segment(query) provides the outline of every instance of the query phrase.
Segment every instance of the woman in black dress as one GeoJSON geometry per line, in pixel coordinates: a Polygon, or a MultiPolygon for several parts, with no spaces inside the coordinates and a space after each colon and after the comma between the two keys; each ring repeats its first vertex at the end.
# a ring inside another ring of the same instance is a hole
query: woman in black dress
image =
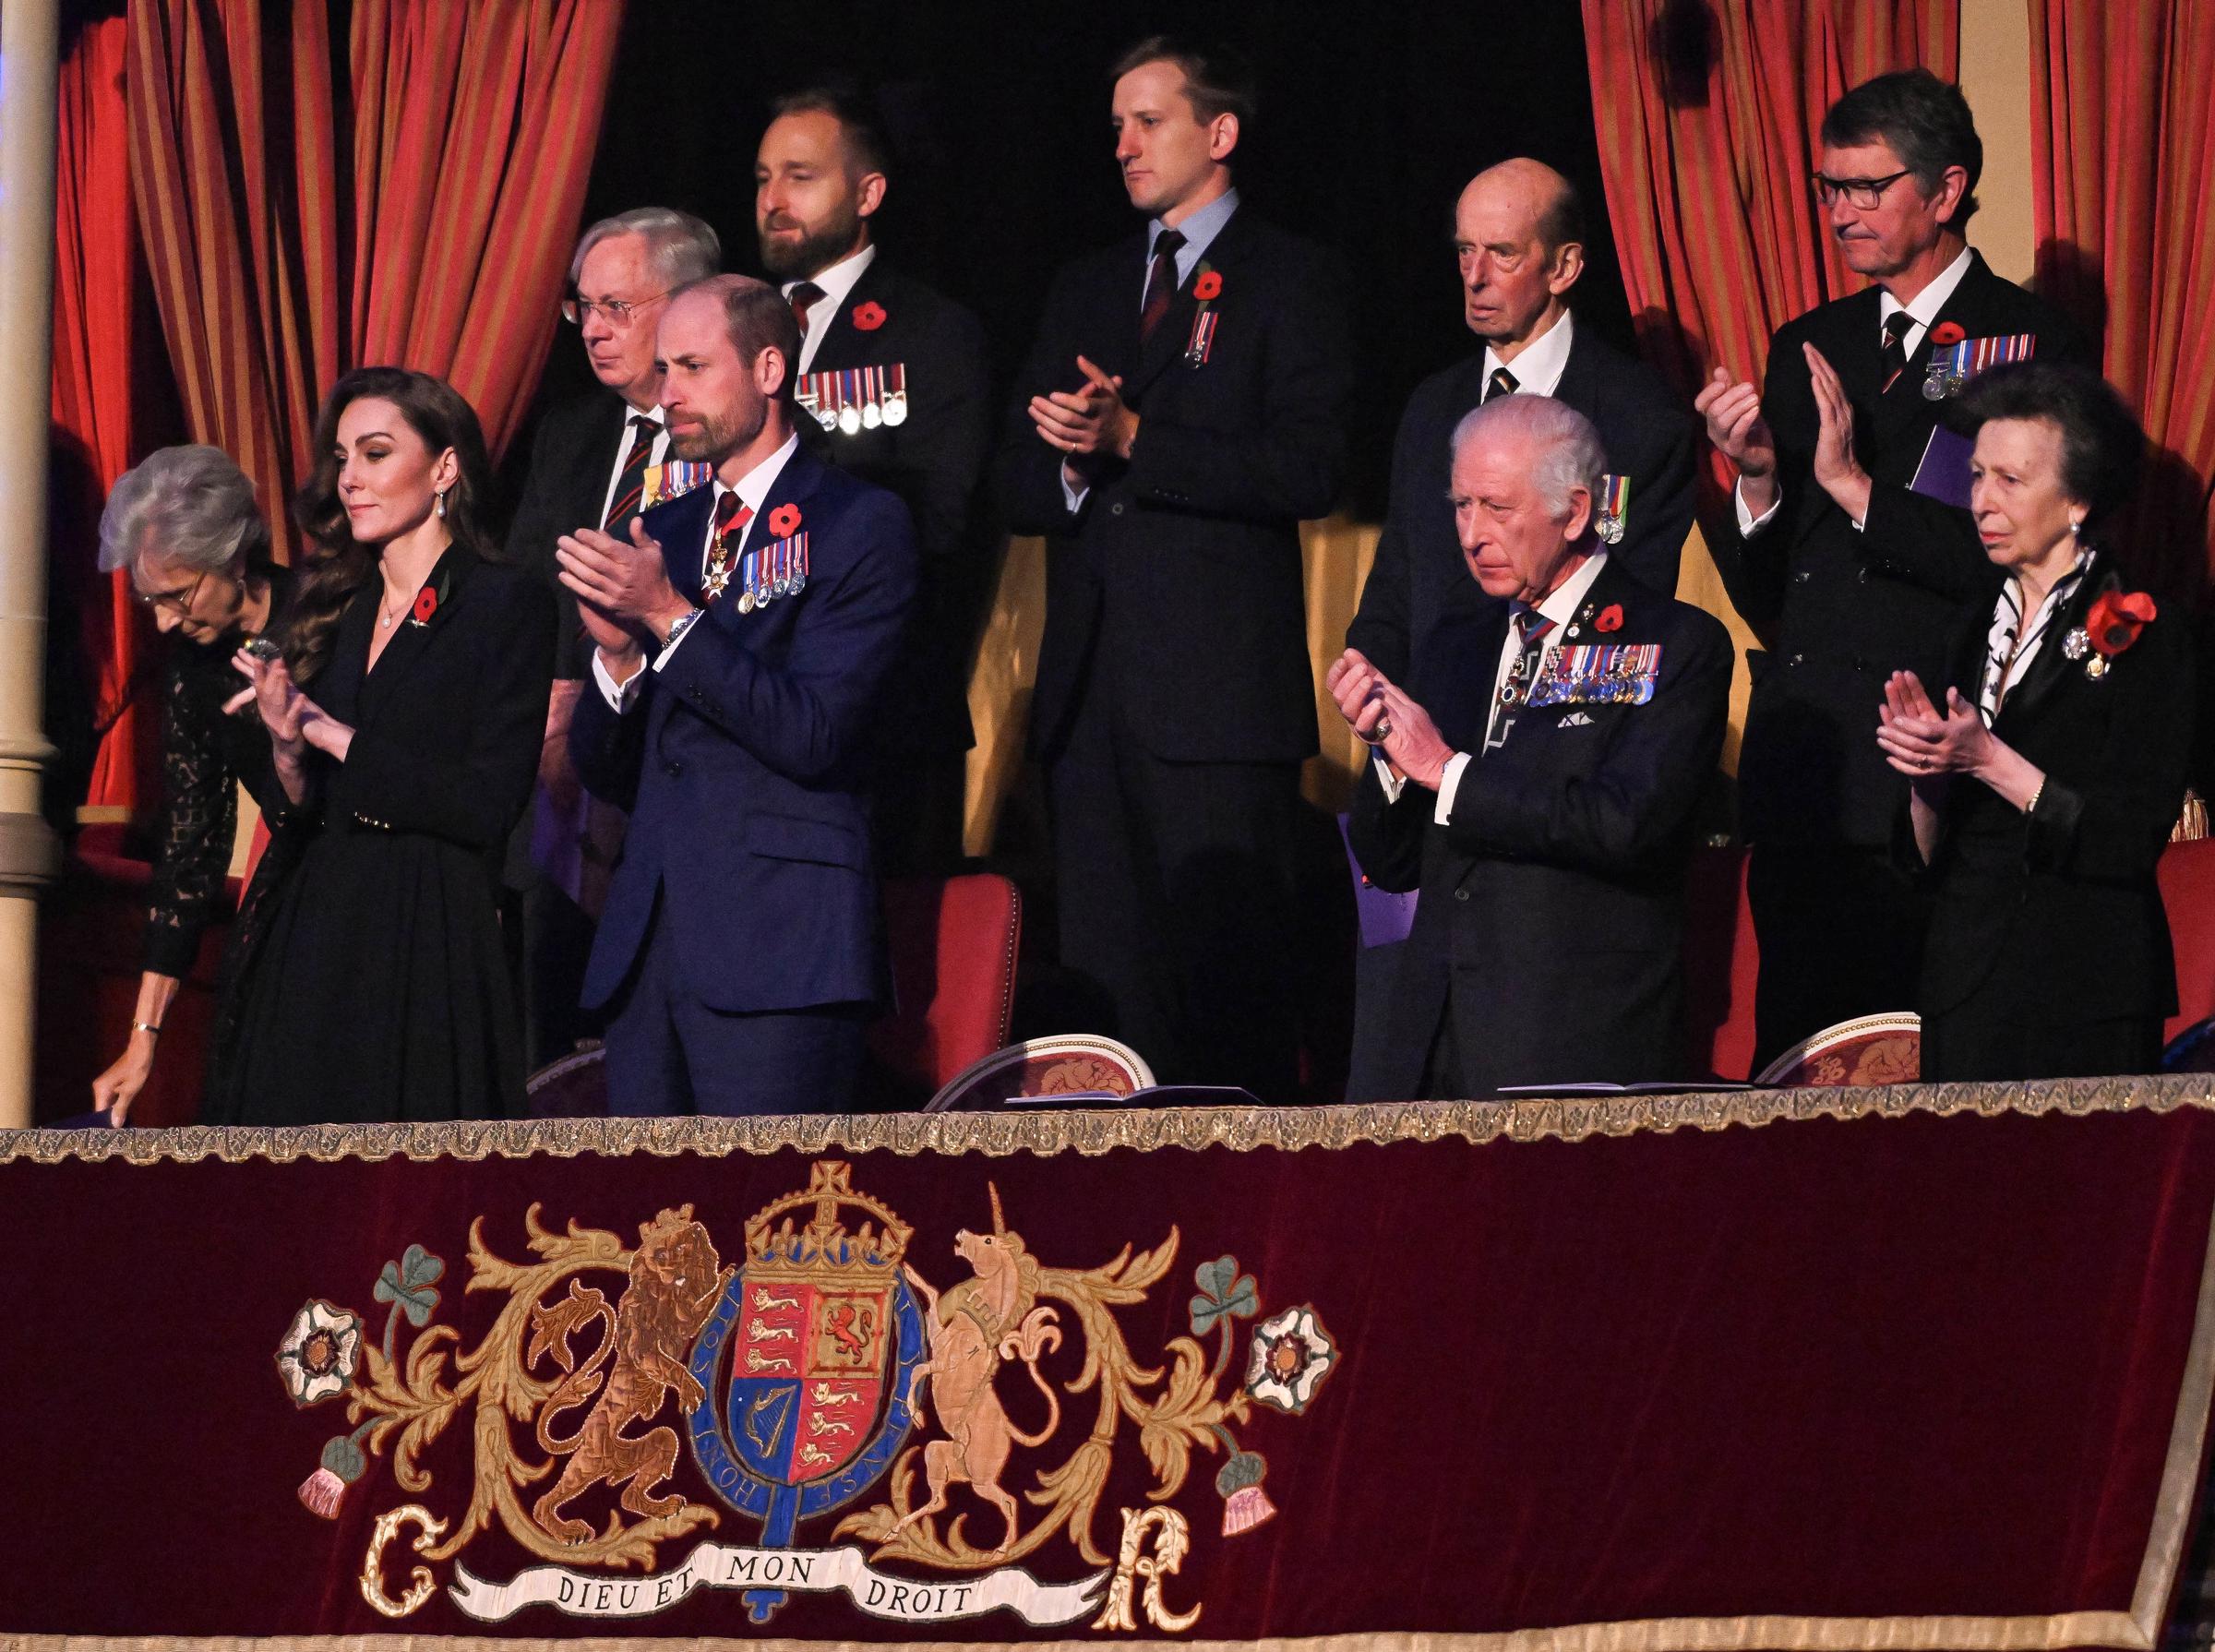
{"type": "MultiPolygon", "coordinates": [[[[231,656],[255,638],[281,639],[291,586],[290,571],[269,561],[268,527],[256,506],[253,485],[228,455],[210,446],[162,448],[119,479],[111,490],[101,525],[102,571],[129,570],[135,591],[161,631],[178,638],[165,679],[162,728],[162,809],[151,875],[142,978],[130,1036],[123,1052],[93,1083],[93,1107],[120,1127],[153,1070],[162,1022],[224,895],[236,826],[236,786],[243,782],[261,808],[270,806],[274,781],[269,740],[249,707],[225,714],[242,685],[231,656]]],[[[282,874],[283,856],[264,856],[231,933],[222,978],[232,980],[250,946],[263,895],[282,874]]],[[[229,1019],[219,1014],[209,1071],[223,1069],[229,1019]]]]}
{"type": "Polygon", "coordinates": [[[210,1098],[221,1121],[259,1124],[453,1119],[520,1112],[523,1083],[520,1028],[496,916],[502,849],[531,793],[546,715],[556,628],[552,593],[530,571],[505,565],[483,521],[489,471],[478,422],[466,402],[443,381],[399,368],[364,368],[341,378],[317,420],[317,468],[294,507],[309,544],[282,659],[238,654],[268,732],[281,803],[270,816],[273,837],[299,844],[299,866],[283,885],[245,982],[237,1050],[225,1095],[210,1098]]]}
{"type": "Polygon", "coordinates": [[[2158,1067],[2162,1023],[2176,1004],[2172,943],[2154,870],[2182,807],[2195,699],[2190,638],[2184,615],[2161,611],[2087,534],[2130,490],[2143,439],[2113,389],[2084,371],[2033,362],[1990,371],[1962,397],[1962,412],[1977,427],[1970,506],[1988,557],[2005,579],[1995,604],[1961,639],[1941,714],[1911,673],[1888,682],[1877,738],[1889,761],[1912,780],[1910,819],[1917,856],[1927,865],[1934,902],[1922,979],[1922,1075],[1926,1081],[2022,1079],[2152,1071],[2158,1067]]]}

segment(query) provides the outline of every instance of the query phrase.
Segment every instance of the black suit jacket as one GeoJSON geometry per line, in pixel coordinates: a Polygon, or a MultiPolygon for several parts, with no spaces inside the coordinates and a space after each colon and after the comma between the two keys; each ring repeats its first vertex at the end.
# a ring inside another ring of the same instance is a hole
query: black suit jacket
{"type": "MultiPolygon", "coordinates": [[[[1426,378],[1410,398],[1395,439],[1387,516],[1347,641],[1395,681],[1407,674],[1409,659],[1443,617],[1477,615],[1491,605],[1464,565],[1449,498],[1452,431],[1483,396],[1483,352],[1426,378]]],[[[1591,419],[1608,454],[1610,472],[1631,479],[1625,531],[1610,559],[1653,591],[1674,594],[1681,554],[1694,518],[1695,470],[1694,428],[1688,412],[1653,370],[1578,326],[1554,396],[1591,419]]]]}
{"type": "MultiPolygon", "coordinates": [[[[2119,588],[2112,564],[2102,556],[2053,621],[2023,678],[2005,700],[1993,732],[2047,775],[2034,809],[2027,816],[1982,784],[1961,777],[1951,784],[1930,869],[1934,908],[1925,949],[1922,1002],[1925,1013],[1948,1012],[1998,976],[2010,1018],[2072,1024],[2126,1016],[2166,1016],[2176,1008],[2173,952],[2155,871],[2181,808],[2192,736],[2195,674],[2189,621],[2184,615],[2162,612],[2097,679],[2063,645],[2101,592],[2119,588]]],[[[1986,655],[1990,607],[1963,627],[1949,678],[1973,704],[1986,655]]]]}
{"type": "Polygon", "coordinates": [[[583,527],[597,528],[629,410],[619,397],[605,391],[595,391],[553,406],[541,417],[507,541],[509,560],[538,573],[555,593],[562,622],[554,671],[557,679],[575,679],[588,675],[591,648],[584,640],[575,599],[558,581],[555,559],[557,538],[583,527]]]}
{"type": "Polygon", "coordinates": [[[1922,393],[1935,328],[1951,320],[1970,339],[2033,332],[2040,359],[2082,360],[2086,351],[2076,329],[2040,299],[1998,277],[1973,253],[1972,263],[1889,392],[1881,389],[1881,292],[1874,287],[1813,310],[1781,328],[1771,342],[1763,406],[1777,443],[1782,499],[1776,518],[1751,540],[1739,535],[1734,507],[1714,549],[1736,606],[1766,645],[1752,661],[1754,685],[1740,766],[1742,832],[1751,841],[1827,840],[1882,846],[1906,798],[1904,780],[1885,764],[1869,733],[1886,678],[1896,669],[1914,669],[1926,683],[1943,679],[1950,640],[1965,608],[1990,597],[1992,574],[1968,512],[1908,489],[1942,410],[1922,393]],[[1861,532],[1814,479],[1812,462],[1819,425],[1802,344],[1813,343],[1838,374],[1853,407],[1855,449],[1874,485],[1866,523],[1861,532]]]}
{"type": "Polygon", "coordinates": [[[888,735],[905,752],[955,752],[974,743],[966,696],[969,672],[995,569],[982,483],[991,446],[990,397],[983,329],[974,313],[890,267],[880,250],[831,320],[808,369],[812,373],[898,365],[904,369],[907,417],[850,433],[826,429],[801,413],[803,439],[816,455],[903,499],[914,521],[921,579],[916,622],[886,697],[888,735]],[[880,322],[866,329],[856,321],[857,314],[880,322]]]}
{"type": "Polygon", "coordinates": [[[1353,365],[1345,282],[1322,249],[1266,224],[1241,205],[1200,261],[1221,277],[1211,351],[1202,365],[1186,359],[1197,313],[1197,264],[1143,351],[1138,327],[1146,257],[1143,233],[1064,269],[1052,288],[1036,344],[1021,375],[998,462],[999,485],[1013,529],[1049,536],[1048,612],[1031,715],[1032,745],[1048,755],[1059,748],[1087,672],[1157,757],[1187,761],[1298,761],[1318,749],[1315,700],[1306,643],[1299,521],[1329,511],[1340,485],[1353,365]],[[1078,354],[1124,379],[1123,394],[1142,420],[1130,464],[1107,466],[1073,514],[1064,502],[1060,453],[1042,441],[1025,410],[1032,396],[1079,387],[1078,354]]]}
{"type": "Polygon", "coordinates": [[[1371,764],[1365,767],[1349,827],[1352,844],[1370,880],[1387,891],[1422,891],[1388,1012],[1380,1098],[1415,1098],[1441,1015],[1451,1013],[1461,1067],[1479,1095],[1510,1084],[1583,1080],[1628,1081],[1676,1078],[1687,1064],[1681,1005],[1682,904],[1698,800],[1721,752],[1734,651],[1714,617],[1639,584],[1610,562],[1596,580],[1569,643],[1658,643],[1662,650],[1657,690],[1646,704],[1564,704],[1521,711],[1503,747],[1481,753],[1508,606],[1443,619],[1417,663],[1410,690],[1455,748],[1476,754],[1462,773],[1449,825],[1434,823],[1436,794],[1411,784],[1389,805],[1371,764]],[[1622,628],[1600,634],[1591,621],[1619,604],[1622,628]]]}

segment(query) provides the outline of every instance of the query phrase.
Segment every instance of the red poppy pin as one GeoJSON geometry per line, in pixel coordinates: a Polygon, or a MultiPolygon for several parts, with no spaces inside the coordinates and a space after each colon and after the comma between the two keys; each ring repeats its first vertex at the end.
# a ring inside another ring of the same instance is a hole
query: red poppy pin
{"type": "Polygon", "coordinates": [[[1219,272],[1212,269],[1205,269],[1201,272],[1194,282],[1193,294],[1196,300],[1204,303],[1213,301],[1219,296],[1223,289],[1223,281],[1219,272]]]}
{"type": "Polygon", "coordinates": [[[1611,604],[1600,612],[1594,623],[1596,631],[1606,633],[1613,632],[1621,629],[1623,624],[1623,614],[1620,604],[1611,604]]]}
{"type": "Polygon", "coordinates": [[[437,609],[439,599],[437,591],[427,583],[419,590],[414,601],[410,615],[412,623],[419,627],[425,626],[431,620],[437,609]]]}
{"type": "Polygon", "coordinates": [[[1963,342],[1968,335],[1959,324],[1950,321],[1945,321],[1934,326],[1930,331],[1930,341],[1935,347],[1944,348],[1963,342]]]}
{"type": "Polygon", "coordinates": [[[2084,660],[2086,676],[2095,681],[2104,676],[2112,659],[2134,646],[2145,626],[2158,617],[2154,600],[2145,593],[2124,593],[2111,589],[2095,597],[2083,626],[2069,632],[2064,640],[2063,652],[2069,660],[2084,660]]]}
{"type": "Polygon", "coordinates": [[[887,314],[880,305],[872,300],[865,302],[856,306],[851,313],[851,320],[856,329],[862,331],[874,331],[880,328],[887,318],[887,314]]]}
{"type": "Polygon", "coordinates": [[[800,528],[803,519],[801,510],[796,503],[786,502],[769,514],[768,524],[770,533],[780,539],[789,537],[800,528]]]}

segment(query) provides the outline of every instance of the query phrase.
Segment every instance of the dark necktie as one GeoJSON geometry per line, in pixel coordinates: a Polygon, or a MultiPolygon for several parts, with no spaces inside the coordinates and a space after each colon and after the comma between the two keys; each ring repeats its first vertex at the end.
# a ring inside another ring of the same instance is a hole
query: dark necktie
{"type": "Polygon", "coordinates": [[[1175,255],[1185,244],[1185,236],[1173,230],[1164,230],[1156,239],[1143,305],[1140,328],[1142,345],[1148,341],[1167,312],[1179,284],[1175,255]]]}
{"type": "Polygon", "coordinates": [[[604,532],[610,531],[639,508],[642,500],[647,469],[660,428],[653,420],[643,414],[634,414],[627,421],[633,437],[614,491],[613,499],[601,525],[604,532]]]}
{"type": "Polygon", "coordinates": [[[1519,387],[1519,381],[1506,366],[1503,365],[1494,370],[1487,381],[1482,401],[1488,401],[1497,397],[1515,394],[1519,387]]]}
{"type": "Polygon", "coordinates": [[[1555,622],[1531,608],[1516,611],[1510,618],[1518,640],[1518,653],[1499,693],[1486,737],[1484,750],[1487,755],[1504,744],[1539,670],[1545,637],[1555,622]]]}
{"type": "Polygon", "coordinates": [[[808,313],[816,303],[820,302],[825,295],[820,287],[809,281],[802,281],[795,285],[787,296],[796,323],[804,341],[807,332],[808,313]]]}
{"type": "Polygon", "coordinates": [[[729,578],[733,565],[753,513],[735,491],[726,490],[718,495],[714,508],[714,529],[708,557],[705,594],[710,603],[719,596],[729,578]]]}
{"type": "Polygon", "coordinates": [[[1906,335],[1916,326],[1915,318],[1903,309],[1893,313],[1884,323],[1885,336],[1880,357],[1883,368],[1882,389],[1887,392],[1905,370],[1908,359],[1905,345],[1906,335]]]}

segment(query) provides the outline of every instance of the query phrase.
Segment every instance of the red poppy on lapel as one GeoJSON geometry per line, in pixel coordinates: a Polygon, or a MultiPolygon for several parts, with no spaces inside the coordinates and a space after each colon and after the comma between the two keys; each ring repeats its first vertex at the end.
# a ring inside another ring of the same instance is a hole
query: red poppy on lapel
{"type": "Polygon", "coordinates": [[[1944,348],[1963,342],[1967,336],[1965,329],[1958,324],[1950,320],[1939,323],[1930,330],[1930,342],[1935,347],[1944,348]]]}
{"type": "Polygon", "coordinates": [[[1219,296],[1223,288],[1223,281],[1220,273],[1211,269],[1199,274],[1192,288],[1194,298],[1202,302],[1209,302],[1219,296]]]}
{"type": "Polygon", "coordinates": [[[887,314],[880,305],[874,301],[867,301],[854,308],[851,314],[851,320],[856,329],[862,331],[874,331],[880,328],[887,318],[887,314]]]}
{"type": "Polygon", "coordinates": [[[2154,600],[2146,593],[2121,593],[2110,590],[2097,596],[2087,616],[2086,628],[2090,647],[2102,656],[2113,658],[2134,645],[2145,625],[2158,617],[2154,600]]]}
{"type": "Polygon", "coordinates": [[[787,502],[772,512],[768,520],[769,533],[779,538],[788,537],[797,531],[802,521],[802,512],[796,503],[787,502]]]}
{"type": "Polygon", "coordinates": [[[414,623],[420,626],[425,624],[435,616],[438,604],[438,593],[431,585],[425,584],[418,593],[413,605],[411,617],[414,623]]]}
{"type": "Polygon", "coordinates": [[[1620,604],[1611,604],[1600,612],[1594,623],[1596,630],[1604,633],[1611,632],[1621,629],[1623,624],[1623,613],[1620,604]]]}

